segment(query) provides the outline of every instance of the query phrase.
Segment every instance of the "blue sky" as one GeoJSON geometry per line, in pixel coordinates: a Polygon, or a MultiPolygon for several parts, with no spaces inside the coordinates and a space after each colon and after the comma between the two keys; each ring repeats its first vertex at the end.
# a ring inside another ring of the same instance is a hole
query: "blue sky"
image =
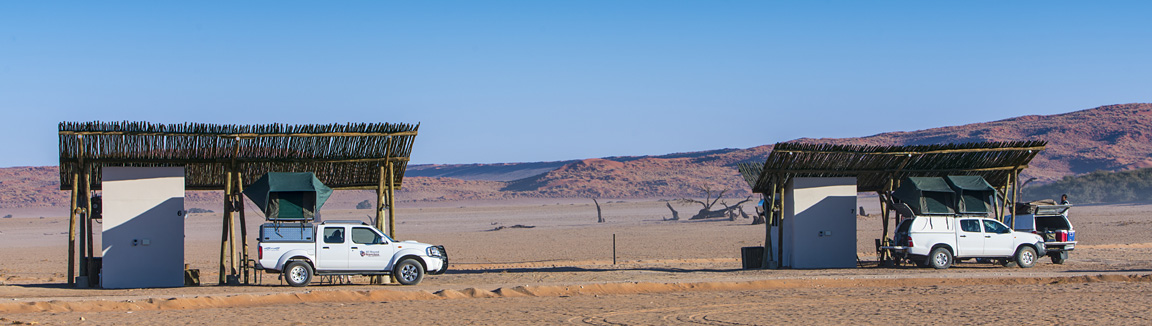
{"type": "Polygon", "coordinates": [[[1152,102],[1152,28],[1148,24],[1152,1],[794,1],[299,1],[187,2],[3,1],[0,10],[0,167],[57,164],[57,127],[59,121],[148,121],[162,123],[199,122],[234,124],[384,122],[423,123],[412,156],[413,163],[475,163],[543,161],[749,147],[804,137],[848,137],[987,121],[1032,114],[1054,114],[1117,103],[1152,102]]]}

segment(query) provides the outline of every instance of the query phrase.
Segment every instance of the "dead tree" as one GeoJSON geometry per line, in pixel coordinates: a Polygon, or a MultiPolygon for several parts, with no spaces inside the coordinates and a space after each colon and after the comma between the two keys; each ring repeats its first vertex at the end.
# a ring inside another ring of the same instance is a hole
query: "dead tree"
{"type": "Polygon", "coordinates": [[[594,197],[593,200],[596,206],[598,218],[597,223],[601,223],[605,222],[604,217],[603,219],[601,208],[598,202],[594,197]]]}
{"type": "Polygon", "coordinates": [[[751,200],[751,196],[749,196],[743,200],[732,206],[729,206],[724,202],[719,203],[725,207],[720,211],[724,211],[726,215],[730,221],[735,221],[738,213],[744,216],[744,218],[748,218],[748,215],[743,211],[742,206],[745,203],[751,200]]]}
{"type": "Polygon", "coordinates": [[[726,203],[721,203],[724,207],[723,209],[713,210],[712,207],[720,201],[728,190],[725,189],[715,193],[715,198],[713,198],[714,191],[708,186],[703,186],[699,188],[706,193],[703,201],[686,198],[679,199],[684,203],[695,203],[703,206],[697,213],[697,214],[688,219],[692,220],[727,217],[733,221],[735,216],[734,211],[743,204],[751,200],[750,196],[734,205],[729,207],[726,203]]]}
{"type": "Polygon", "coordinates": [[[679,220],[678,210],[677,212],[675,209],[669,204],[671,203],[666,202],[667,207],[671,210],[672,214],[672,217],[669,219],[665,219],[668,220],[674,220],[672,221],[679,220]]]}

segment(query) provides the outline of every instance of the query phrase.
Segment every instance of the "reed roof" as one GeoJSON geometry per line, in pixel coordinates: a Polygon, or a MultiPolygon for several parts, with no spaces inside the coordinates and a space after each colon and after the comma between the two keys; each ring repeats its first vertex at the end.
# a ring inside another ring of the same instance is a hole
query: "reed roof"
{"type": "Polygon", "coordinates": [[[106,166],[167,167],[185,166],[186,190],[220,190],[224,188],[225,168],[233,167],[241,173],[244,184],[249,184],[267,172],[314,172],[317,178],[333,189],[374,189],[381,183],[380,167],[392,161],[396,187],[401,184],[419,124],[368,123],[317,125],[227,125],[194,123],[172,124],[156,124],[144,122],[62,122],[59,126],[60,156],[60,184],[62,190],[71,189],[71,173],[80,172],[86,164],[91,167],[92,189],[100,189],[100,168],[106,166]]]}
{"type": "Polygon", "coordinates": [[[756,193],[770,193],[772,184],[790,177],[856,177],[858,192],[869,192],[885,190],[889,184],[889,180],[900,180],[906,177],[924,177],[956,175],[979,175],[993,185],[1004,186],[1013,172],[1027,167],[1029,163],[1046,145],[1046,141],[1021,141],[1017,142],[988,142],[953,144],[901,146],[870,146],[788,143],[776,143],[764,164],[745,164],[739,168],[756,193]]]}

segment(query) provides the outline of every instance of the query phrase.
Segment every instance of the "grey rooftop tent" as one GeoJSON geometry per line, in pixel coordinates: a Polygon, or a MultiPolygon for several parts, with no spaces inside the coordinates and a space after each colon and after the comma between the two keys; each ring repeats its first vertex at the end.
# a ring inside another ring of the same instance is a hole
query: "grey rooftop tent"
{"type": "Polygon", "coordinates": [[[317,212],[332,193],[332,189],[322,183],[310,172],[297,173],[279,172],[269,172],[244,189],[243,193],[260,207],[269,221],[309,221],[314,220],[317,212]]]}
{"type": "Polygon", "coordinates": [[[947,176],[945,179],[956,194],[957,200],[956,210],[962,214],[986,214],[991,212],[992,202],[992,196],[995,196],[996,190],[980,176],[947,176]]]}
{"type": "Polygon", "coordinates": [[[930,215],[955,214],[955,192],[944,178],[938,177],[907,177],[901,183],[900,187],[893,192],[894,197],[907,204],[912,211],[917,215],[930,215]]]}

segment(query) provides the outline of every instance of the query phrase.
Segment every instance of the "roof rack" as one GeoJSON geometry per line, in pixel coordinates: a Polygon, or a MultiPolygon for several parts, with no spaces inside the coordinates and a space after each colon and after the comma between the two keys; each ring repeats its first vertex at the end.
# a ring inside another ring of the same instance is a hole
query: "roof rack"
{"type": "Polygon", "coordinates": [[[327,224],[351,224],[370,225],[365,222],[357,220],[328,220],[321,222],[322,225],[327,224]]]}

